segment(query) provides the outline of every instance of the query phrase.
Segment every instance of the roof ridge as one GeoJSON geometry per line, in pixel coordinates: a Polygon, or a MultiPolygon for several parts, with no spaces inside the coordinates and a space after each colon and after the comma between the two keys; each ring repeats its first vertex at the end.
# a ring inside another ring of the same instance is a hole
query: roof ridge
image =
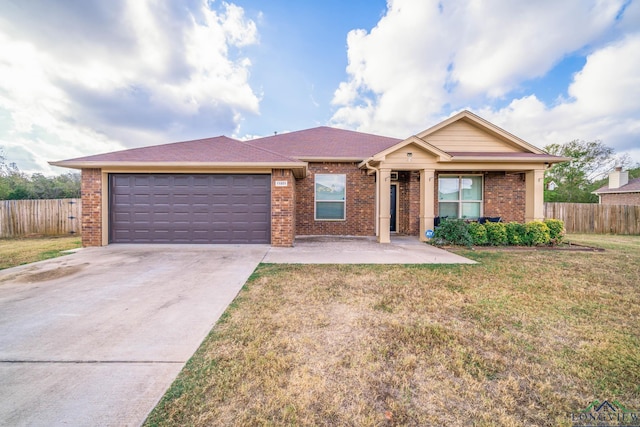
{"type": "Polygon", "coordinates": [[[305,133],[316,130],[323,129],[334,131],[347,132],[372,137],[397,140],[398,141],[402,141],[402,139],[395,137],[382,135],[349,129],[345,129],[341,128],[324,125],[305,129],[300,129],[292,131],[259,137],[254,139],[250,140],[251,142],[256,141],[270,139],[298,133],[305,133]]]}
{"type": "Polygon", "coordinates": [[[240,142],[251,147],[268,153],[277,155],[286,159],[294,161],[300,161],[299,159],[288,156],[282,153],[267,149],[250,143],[251,142],[245,141],[238,141],[240,142]]]}

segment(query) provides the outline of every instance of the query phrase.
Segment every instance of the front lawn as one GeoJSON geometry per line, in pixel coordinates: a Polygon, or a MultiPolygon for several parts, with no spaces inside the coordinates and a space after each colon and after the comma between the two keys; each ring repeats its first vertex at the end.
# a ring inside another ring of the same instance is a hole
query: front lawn
{"type": "Polygon", "coordinates": [[[480,262],[476,265],[438,266],[332,266],[261,265],[146,421],[150,425],[571,425],[571,416],[595,401],[616,401],[640,413],[640,236],[568,236],[577,243],[602,245],[606,252],[533,251],[457,251],[480,262]]]}
{"type": "Polygon", "coordinates": [[[62,251],[78,248],[81,246],[81,241],[79,236],[71,237],[65,236],[63,237],[40,237],[22,238],[0,239],[0,269],[4,269],[20,265],[52,258],[63,255],[62,251]]]}

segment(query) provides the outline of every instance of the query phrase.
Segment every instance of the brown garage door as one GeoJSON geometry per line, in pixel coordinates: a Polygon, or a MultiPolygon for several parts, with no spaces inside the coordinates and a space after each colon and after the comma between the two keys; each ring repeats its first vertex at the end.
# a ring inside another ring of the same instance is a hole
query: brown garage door
{"type": "Polygon", "coordinates": [[[109,174],[110,205],[110,242],[117,243],[270,243],[270,175],[223,175],[201,174],[109,174]]]}

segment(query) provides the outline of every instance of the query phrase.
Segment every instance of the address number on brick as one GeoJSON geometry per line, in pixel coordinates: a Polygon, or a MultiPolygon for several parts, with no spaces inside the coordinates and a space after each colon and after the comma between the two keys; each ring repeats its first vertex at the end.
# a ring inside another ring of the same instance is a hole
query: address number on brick
{"type": "Polygon", "coordinates": [[[275,186],[278,187],[287,187],[288,185],[288,181],[275,181],[275,186]]]}

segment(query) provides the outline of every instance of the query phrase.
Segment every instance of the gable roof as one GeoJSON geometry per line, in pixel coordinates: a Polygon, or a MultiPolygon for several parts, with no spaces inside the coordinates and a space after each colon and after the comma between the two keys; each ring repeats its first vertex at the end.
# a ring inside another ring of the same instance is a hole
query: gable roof
{"type": "Polygon", "coordinates": [[[443,151],[431,144],[421,139],[416,136],[412,136],[403,141],[401,141],[394,145],[372,156],[371,160],[376,161],[383,159],[387,155],[399,149],[408,145],[414,144],[420,147],[425,151],[430,153],[436,157],[441,161],[442,160],[448,161],[451,160],[451,154],[443,151]]]}
{"type": "Polygon", "coordinates": [[[438,131],[450,125],[455,122],[462,121],[477,127],[508,144],[519,148],[527,152],[535,154],[547,154],[542,150],[501,128],[478,116],[467,110],[465,110],[417,134],[417,138],[428,140],[429,136],[434,134],[438,131]]]}
{"type": "Polygon", "coordinates": [[[614,189],[609,189],[608,185],[602,187],[597,190],[593,191],[594,194],[606,194],[621,193],[640,192],[640,178],[636,178],[628,181],[628,183],[624,185],[614,189]]]}
{"type": "Polygon", "coordinates": [[[385,156],[411,144],[417,145],[434,156],[438,162],[449,162],[480,163],[484,162],[501,163],[557,163],[569,160],[568,158],[551,155],[470,112],[465,110],[416,135],[410,137],[373,155],[360,163],[361,168],[368,164],[376,164],[385,159],[385,156]],[[465,141],[465,147],[470,147],[471,151],[453,151],[449,149],[443,149],[430,139],[440,131],[459,122],[467,123],[476,128],[479,133],[489,135],[499,141],[497,148],[491,147],[494,151],[480,151],[483,147],[478,142],[476,135],[465,141]],[[506,148],[500,150],[501,145],[506,148]]]}

